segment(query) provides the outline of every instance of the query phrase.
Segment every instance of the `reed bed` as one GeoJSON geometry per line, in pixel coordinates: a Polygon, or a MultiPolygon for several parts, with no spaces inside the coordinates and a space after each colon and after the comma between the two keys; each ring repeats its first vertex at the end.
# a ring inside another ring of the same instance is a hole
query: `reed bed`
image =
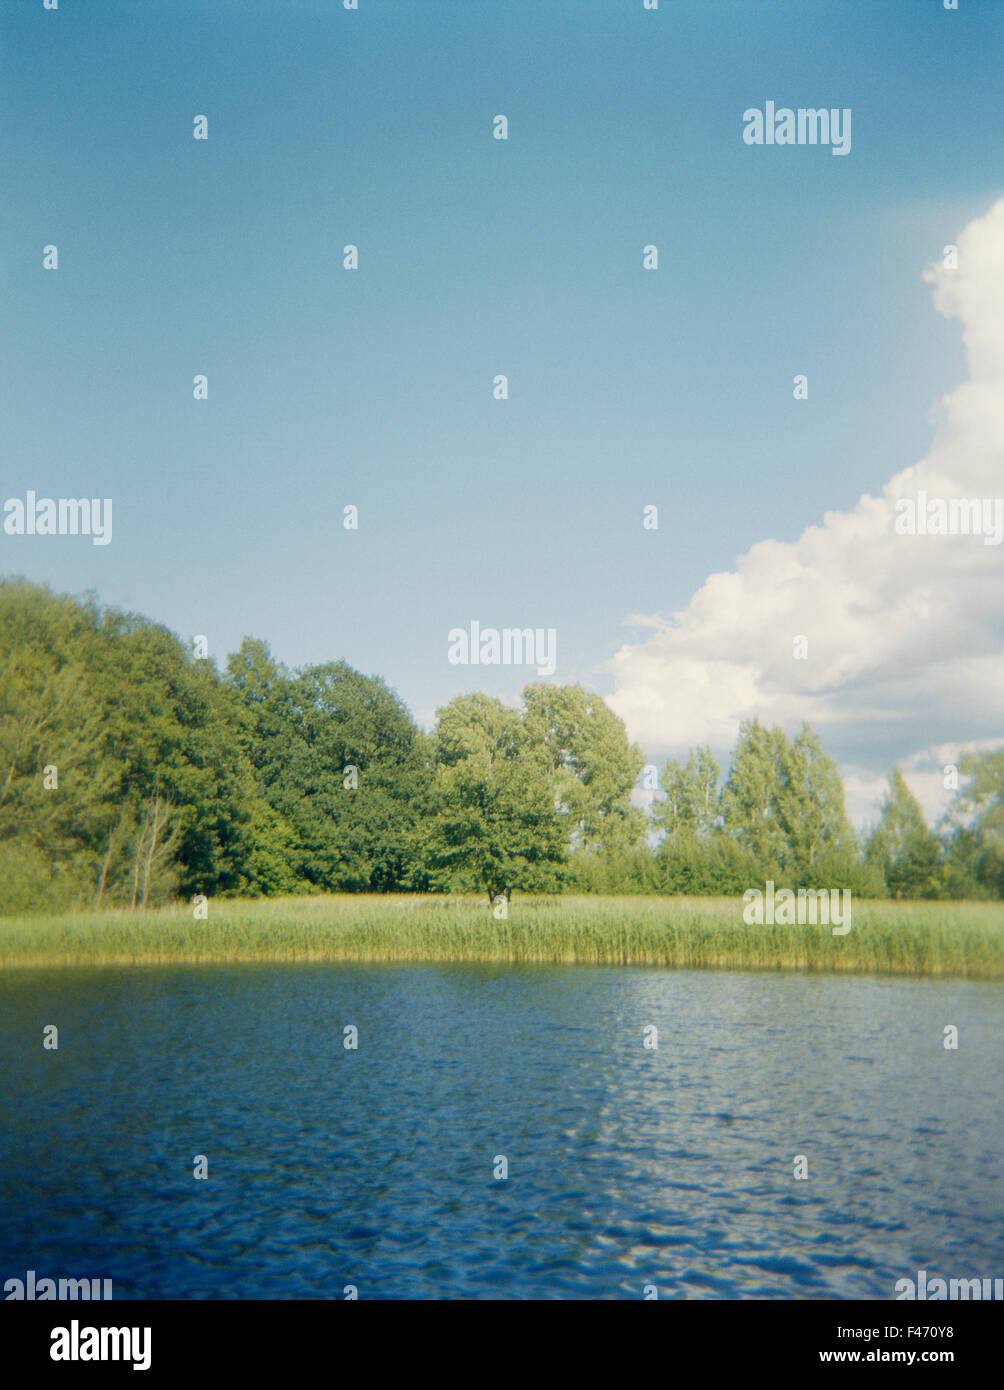
{"type": "Polygon", "coordinates": [[[285,961],[570,963],[688,968],[870,973],[994,980],[1004,979],[1004,904],[854,901],[850,933],[835,937],[828,926],[745,925],[740,898],[599,897],[515,898],[506,920],[496,920],[486,900],[452,896],[341,895],[254,900],[213,900],[207,920],[195,920],[190,904],[143,912],[122,910],[61,916],[0,919],[0,968],[191,964],[285,961]]]}

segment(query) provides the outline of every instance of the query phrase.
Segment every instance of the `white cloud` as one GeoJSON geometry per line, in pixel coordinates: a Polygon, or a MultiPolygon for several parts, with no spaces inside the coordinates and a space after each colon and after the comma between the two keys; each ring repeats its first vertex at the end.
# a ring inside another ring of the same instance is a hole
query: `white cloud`
{"type": "MultiPolygon", "coordinates": [[[[929,824],[936,825],[946,813],[956,792],[945,784],[946,769],[953,766],[957,769],[962,758],[966,753],[994,750],[1004,745],[1004,738],[940,744],[923,749],[898,760],[897,764],[908,786],[919,802],[929,824]]],[[[882,802],[888,791],[888,777],[885,772],[878,772],[855,764],[841,767],[848,816],[853,824],[862,829],[871,826],[877,821],[882,802]]],[[[965,783],[964,774],[958,773],[958,781],[965,783]]]]}
{"type": "MultiPolygon", "coordinates": [[[[894,749],[928,749],[952,739],[988,739],[1000,733],[1004,698],[1004,546],[985,545],[981,536],[897,535],[895,502],[923,490],[931,497],[991,498],[1004,496],[1004,198],[958,236],[959,268],[925,271],[938,312],[961,320],[969,380],[939,402],[934,440],[926,459],[892,477],[878,498],[865,494],[851,510],[830,512],[793,542],[761,541],[739,558],[732,572],[711,574],[685,608],[669,617],[634,615],[629,625],[651,629],[643,640],[623,645],[603,668],[614,676],[615,691],[607,700],[650,756],[678,753],[700,742],[730,749],[741,720],[753,716],[794,729],[807,720],[828,740],[874,750],[874,769],[850,769],[849,802],[858,803],[859,817],[885,786],[874,774],[894,761],[894,749]],[[809,660],[793,660],[793,638],[808,637],[809,660]]],[[[925,777],[922,761],[910,783],[925,777]]],[[[930,810],[937,800],[924,784],[930,810]]]]}

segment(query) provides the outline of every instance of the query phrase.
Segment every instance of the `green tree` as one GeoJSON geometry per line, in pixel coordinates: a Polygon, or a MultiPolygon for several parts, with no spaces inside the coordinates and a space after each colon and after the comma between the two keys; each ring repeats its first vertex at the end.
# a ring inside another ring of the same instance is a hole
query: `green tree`
{"type": "Polygon", "coordinates": [[[239,891],[242,862],[248,847],[253,782],[232,728],[232,710],[212,662],[193,659],[186,647],[166,629],[136,616],[107,611],[101,616],[101,664],[89,673],[91,686],[100,704],[106,751],[118,767],[117,818],[108,836],[109,872],[104,881],[115,897],[140,905],[168,892],[216,894],[239,891]]]}
{"type": "Polygon", "coordinates": [[[835,762],[823,751],[818,738],[807,725],[793,741],[785,746],[780,761],[777,794],[777,817],[785,836],[786,846],[782,863],[805,886],[823,887],[834,881],[844,881],[852,869],[858,850],[857,839],[846,815],[844,788],[835,762]]]}
{"type": "Polygon", "coordinates": [[[550,891],[558,886],[565,857],[566,830],[557,812],[554,790],[548,772],[554,761],[542,739],[531,740],[520,713],[483,694],[460,696],[439,712],[436,740],[436,766],[432,820],[433,862],[448,874],[451,887],[464,890],[480,888],[491,897],[510,896],[514,889],[530,892],[550,891]]]}
{"type": "Polygon", "coordinates": [[[677,760],[668,760],[659,779],[666,796],[653,804],[652,815],[654,824],[663,828],[670,837],[686,831],[693,835],[708,835],[719,821],[721,800],[718,784],[721,771],[709,747],[701,747],[691,751],[685,765],[677,760]]]}
{"type": "Polygon", "coordinates": [[[43,864],[73,890],[65,900],[145,905],[177,891],[225,892],[239,884],[239,862],[244,852],[245,795],[252,782],[229,730],[229,713],[211,662],[194,662],[182,644],[166,630],[137,617],[51,594],[47,589],[14,580],[0,584],[0,838],[24,847],[17,862],[43,864]],[[55,767],[59,787],[46,787],[45,767],[55,767]]]}
{"type": "Polygon", "coordinates": [[[93,640],[94,606],[54,597],[45,589],[14,579],[0,581],[0,859],[0,911],[25,910],[33,905],[64,906],[89,900],[93,859],[89,844],[103,822],[102,799],[112,781],[102,761],[100,719],[86,686],[88,644],[93,640]]]}
{"type": "Polygon", "coordinates": [[[755,884],[760,876],[760,867],[754,855],[737,841],[718,831],[700,837],[691,830],[680,830],[663,840],[656,854],[658,891],[673,894],[707,896],[740,894],[755,884]]]}
{"type": "Polygon", "coordinates": [[[259,798],[270,808],[257,807],[254,820],[267,832],[267,843],[250,856],[250,882],[261,891],[288,891],[290,877],[311,889],[327,891],[378,891],[425,887],[420,853],[424,838],[422,819],[429,778],[427,746],[402,703],[381,679],[363,676],[341,661],[289,672],[274,663],[265,644],[247,638],[228,664],[228,682],[243,708],[240,724],[242,744],[254,769],[259,798]]]}
{"type": "Polygon", "coordinates": [[[780,728],[766,729],[756,720],[743,723],[721,802],[726,831],[751,853],[765,878],[783,874],[805,887],[823,886],[832,881],[842,881],[852,871],[857,851],[856,838],[845,814],[843,785],[834,761],[824,753],[815,734],[807,725],[792,743],[780,728]]]}
{"type": "Polygon", "coordinates": [[[757,720],[742,723],[736,749],[733,754],[728,777],[722,792],[721,804],[726,832],[751,854],[764,877],[775,876],[787,855],[787,835],[779,814],[779,800],[782,776],[781,768],[788,748],[788,740],[780,728],[767,729],[757,720]]]}
{"type": "Polygon", "coordinates": [[[954,799],[945,828],[948,839],[946,865],[955,892],[1004,899],[1004,749],[994,751],[967,754],[960,760],[960,770],[967,779],[954,799]]]}
{"type": "Polygon", "coordinates": [[[645,832],[645,813],[632,805],[632,794],[645,759],[640,749],[629,742],[624,724],[599,696],[585,691],[581,686],[557,686],[540,683],[524,688],[522,726],[528,744],[533,748],[552,785],[556,808],[568,825],[569,847],[584,853],[622,854],[637,846],[645,832]]]}
{"type": "Polygon", "coordinates": [[[867,841],[865,859],[879,871],[890,895],[898,899],[936,896],[938,891],[938,870],[941,847],[937,837],[928,827],[921,807],[898,768],[894,768],[890,776],[889,791],[883,803],[879,823],[867,841]]]}

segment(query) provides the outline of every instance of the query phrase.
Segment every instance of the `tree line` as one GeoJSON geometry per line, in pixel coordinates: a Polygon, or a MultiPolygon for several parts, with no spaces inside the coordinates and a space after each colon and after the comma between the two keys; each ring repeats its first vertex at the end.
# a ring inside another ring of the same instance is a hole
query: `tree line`
{"type": "Polygon", "coordinates": [[[82,599],[63,597],[21,579],[0,579],[0,911],[59,910],[75,906],[143,907],[194,895],[252,896],[323,892],[550,892],[733,894],[771,878],[794,888],[848,887],[865,897],[1004,898],[1004,750],[966,757],[950,814],[933,830],[897,768],[876,827],[860,837],[848,822],[839,772],[809,727],[793,738],[756,720],[744,723],[725,775],[707,747],[667,763],[649,813],[637,805],[645,758],[603,699],[576,686],[529,684],[517,710],[483,694],[460,695],[441,710],[434,731],[422,732],[392,689],[338,661],[291,671],[273,659],[266,642],[248,637],[220,671],[159,624],[82,599]]]}

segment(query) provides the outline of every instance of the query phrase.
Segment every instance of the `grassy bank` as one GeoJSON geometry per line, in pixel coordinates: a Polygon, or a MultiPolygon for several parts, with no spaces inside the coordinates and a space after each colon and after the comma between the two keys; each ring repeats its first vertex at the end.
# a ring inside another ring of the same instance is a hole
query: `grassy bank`
{"type": "Polygon", "coordinates": [[[851,931],[835,937],[828,926],[745,926],[741,899],[637,898],[519,898],[510,904],[508,921],[495,920],[484,899],[449,897],[414,898],[354,895],[253,901],[215,900],[205,921],[194,921],[191,906],[143,912],[119,911],[68,916],[0,919],[0,968],[85,965],[305,961],[470,961],[654,965],[683,968],[726,968],[860,972],[998,980],[1004,978],[1004,904],[854,902],[851,931]]]}

